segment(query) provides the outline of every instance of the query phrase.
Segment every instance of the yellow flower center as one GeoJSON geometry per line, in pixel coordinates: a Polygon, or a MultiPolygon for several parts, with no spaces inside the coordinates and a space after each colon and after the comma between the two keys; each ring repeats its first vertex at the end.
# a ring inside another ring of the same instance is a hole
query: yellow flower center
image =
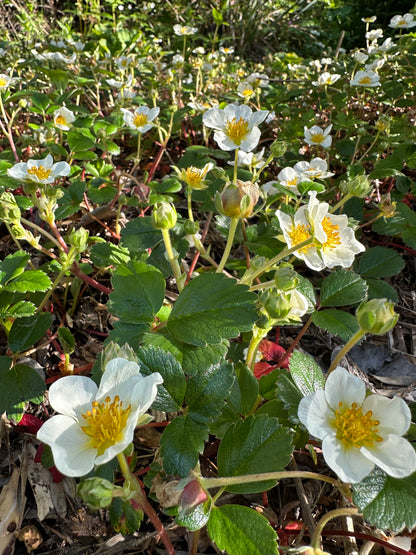
{"type": "Polygon", "coordinates": [[[399,21],[398,20],[397,25],[400,25],[401,26],[406,24],[406,20],[403,19],[399,21]]]}
{"type": "Polygon", "coordinates": [[[377,420],[372,418],[372,411],[368,411],[365,415],[355,402],[349,409],[342,408],[342,402],[339,402],[339,408],[335,412],[335,417],[333,424],[336,430],[336,437],[343,443],[345,447],[350,448],[372,447],[377,442],[384,441],[378,433],[379,429],[376,427],[381,423],[377,420]]]}
{"type": "Polygon", "coordinates": [[[198,188],[198,186],[200,186],[204,176],[203,177],[202,170],[200,169],[192,166],[187,168],[185,172],[186,176],[186,181],[189,186],[193,188],[198,188]]]}
{"type": "Polygon", "coordinates": [[[324,135],[321,133],[314,133],[316,134],[312,134],[311,139],[312,143],[317,144],[321,144],[325,139],[324,135]]]}
{"type": "Polygon", "coordinates": [[[359,84],[363,85],[368,84],[370,84],[372,81],[370,77],[366,76],[364,77],[359,80],[359,84]]]}
{"type": "MultiPolygon", "coordinates": [[[[311,237],[309,232],[305,225],[301,224],[296,225],[298,226],[293,226],[288,233],[289,237],[291,241],[291,246],[295,246],[305,241],[311,237]]],[[[300,252],[305,252],[313,245],[311,244],[299,249],[300,252]]]]}
{"type": "Polygon", "coordinates": [[[102,404],[96,401],[92,402],[92,409],[82,415],[88,424],[80,427],[91,439],[91,446],[97,450],[98,455],[102,455],[106,449],[122,440],[124,435],[124,430],[127,424],[128,418],[131,411],[131,405],[124,409],[120,401],[119,396],[115,396],[113,402],[108,396],[102,404]]]}
{"type": "Polygon", "coordinates": [[[255,92],[251,89],[244,89],[242,92],[243,96],[248,97],[252,96],[254,93],[255,92]]]}
{"type": "Polygon", "coordinates": [[[241,142],[247,134],[249,130],[249,122],[242,117],[241,116],[237,122],[235,116],[232,120],[227,122],[225,126],[226,131],[226,135],[238,146],[242,143],[241,142]]]}
{"type": "Polygon", "coordinates": [[[58,115],[56,118],[55,123],[58,125],[67,125],[67,122],[65,117],[61,115],[58,115]]]}
{"type": "Polygon", "coordinates": [[[327,240],[322,246],[323,249],[327,249],[334,248],[341,244],[341,240],[339,232],[339,226],[335,224],[331,221],[329,217],[325,217],[322,221],[322,225],[323,229],[327,236],[327,240]]]}
{"type": "Polygon", "coordinates": [[[290,187],[296,187],[298,180],[297,176],[296,178],[295,176],[294,178],[287,180],[287,186],[290,187]]]}
{"type": "Polygon", "coordinates": [[[2,77],[0,77],[0,88],[4,88],[8,84],[8,80],[6,78],[2,77]]]}
{"type": "Polygon", "coordinates": [[[51,172],[51,169],[47,169],[42,166],[44,165],[39,165],[41,166],[31,166],[33,167],[27,169],[27,173],[30,175],[35,175],[39,180],[43,180],[48,178],[51,172]]]}
{"type": "Polygon", "coordinates": [[[139,113],[134,116],[134,120],[133,121],[135,126],[137,127],[141,127],[147,124],[147,116],[148,115],[139,113]]]}

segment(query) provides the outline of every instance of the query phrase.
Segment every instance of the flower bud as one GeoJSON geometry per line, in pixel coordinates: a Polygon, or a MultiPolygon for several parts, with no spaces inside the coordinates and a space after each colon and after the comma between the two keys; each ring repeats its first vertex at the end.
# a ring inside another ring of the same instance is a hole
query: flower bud
{"type": "Polygon", "coordinates": [[[67,237],[68,244],[76,248],[78,252],[83,252],[87,247],[89,232],[84,228],[82,227],[76,230],[73,228],[67,237]]]}
{"type": "Polygon", "coordinates": [[[296,271],[293,270],[293,266],[289,264],[281,264],[279,268],[275,271],[274,279],[277,289],[281,291],[289,291],[297,287],[300,281],[299,277],[296,271]]]}
{"type": "Polygon", "coordinates": [[[99,477],[92,477],[84,480],[77,486],[77,492],[88,506],[90,509],[96,510],[109,507],[113,498],[113,493],[115,489],[120,489],[109,481],[99,477]]]}
{"type": "Polygon", "coordinates": [[[287,144],[285,141],[281,141],[275,140],[271,145],[270,149],[274,157],[278,158],[282,156],[286,152],[287,148],[287,144]]]}
{"type": "Polygon", "coordinates": [[[384,334],[393,328],[397,323],[399,316],[398,314],[394,312],[394,303],[389,301],[386,299],[374,299],[361,304],[356,311],[356,316],[361,329],[367,333],[378,335],[384,334]]]}
{"type": "Polygon", "coordinates": [[[259,198],[259,189],[258,185],[248,181],[245,182],[237,180],[236,184],[230,184],[226,186],[221,194],[216,196],[216,206],[221,213],[231,218],[237,218],[241,219],[250,217],[259,198]]]}
{"type": "Polygon", "coordinates": [[[199,224],[196,222],[190,220],[186,220],[184,223],[184,230],[186,235],[194,235],[198,233],[199,229],[199,224]]]}
{"type": "Polygon", "coordinates": [[[155,229],[172,229],[176,225],[177,219],[177,215],[175,207],[171,204],[167,202],[160,202],[155,205],[152,215],[152,224],[155,229]]]}
{"type": "Polygon", "coordinates": [[[0,220],[2,220],[8,224],[19,224],[21,215],[20,209],[17,203],[13,194],[7,192],[3,192],[0,196],[0,220]]]}
{"type": "Polygon", "coordinates": [[[358,175],[349,182],[345,182],[341,184],[341,189],[344,194],[347,194],[361,198],[363,198],[368,195],[372,191],[372,187],[369,183],[367,176],[363,175],[358,175]]]}
{"type": "Polygon", "coordinates": [[[288,315],[291,307],[290,303],[290,299],[285,295],[273,289],[268,289],[262,293],[259,297],[259,301],[261,304],[263,309],[271,319],[276,320],[284,320],[288,315]]]}

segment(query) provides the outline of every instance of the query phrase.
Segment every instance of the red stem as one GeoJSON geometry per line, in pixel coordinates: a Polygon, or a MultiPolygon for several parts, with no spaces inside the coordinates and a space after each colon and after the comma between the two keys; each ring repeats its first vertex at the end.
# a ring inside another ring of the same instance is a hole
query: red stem
{"type": "Polygon", "coordinates": [[[112,289],[106,287],[84,273],[79,267],[75,261],[71,268],[71,271],[78,277],[86,283],[104,293],[108,295],[112,292],[112,289]]]}

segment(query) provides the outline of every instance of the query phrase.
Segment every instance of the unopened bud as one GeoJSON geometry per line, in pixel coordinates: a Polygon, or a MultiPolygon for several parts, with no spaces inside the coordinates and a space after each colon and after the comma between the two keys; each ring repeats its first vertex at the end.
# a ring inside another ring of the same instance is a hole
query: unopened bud
{"type": "Polygon", "coordinates": [[[278,320],[284,320],[288,315],[291,307],[290,300],[287,296],[273,289],[269,289],[262,293],[259,298],[259,302],[261,303],[263,309],[271,319],[278,320]]]}
{"type": "Polygon", "coordinates": [[[389,301],[386,299],[374,299],[361,304],[356,311],[356,316],[361,329],[367,333],[370,333],[376,335],[382,335],[386,333],[394,327],[398,321],[399,315],[394,312],[394,303],[389,301]]]}
{"type": "Polygon", "coordinates": [[[199,225],[196,221],[186,220],[184,223],[184,230],[186,235],[195,235],[199,230],[199,225]]]}
{"type": "Polygon", "coordinates": [[[96,510],[109,507],[113,498],[113,493],[115,489],[120,489],[109,481],[99,477],[92,477],[84,480],[77,486],[77,492],[88,506],[90,509],[96,510]]]}
{"type": "Polygon", "coordinates": [[[227,185],[221,194],[216,196],[216,206],[221,213],[231,218],[237,218],[241,219],[250,217],[259,198],[259,189],[258,185],[248,181],[245,182],[237,180],[236,184],[231,184],[227,185]]]}
{"type": "Polygon", "coordinates": [[[361,198],[368,196],[372,189],[372,187],[369,182],[367,176],[363,175],[358,175],[349,182],[345,182],[341,184],[341,189],[344,194],[347,194],[361,198]]]}
{"type": "Polygon", "coordinates": [[[282,156],[286,152],[287,148],[287,144],[285,141],[281,141],[275,140],[271,145],[270,150],[274,157],[278,158],[282,156]]]}
{"type": "Polygon", "coordinates": [[[20,209],[16,202],[15,198],[12,193],[7,192],[3,192],[0,196],[0,220],[1,220],[8,224],[19,224],[21,215],[20,209]]]}
{"type": "Polygon", "coordinates": [[[84,228],[82,227],[76,230],[73,228],[67,237],[68,244],[76,248],[78,252],[83,252],[87,247],[89,232],[84,228]]]}
{"type": "Polygon", "coordinates": [[[154,209],[152,215],[152,224],[155,229],[172,229],[176,225],[177,219],[177,215],[175,207],[171,204],[167,202],[160,202],[154,206],[154,209]]]}
{"type": "Polygon", "coordinates": [[[281,291],[289,291],[297,287],[300,281],[299,276],[290,264],[283,264],[275,271],[274,279],[277,289],[281,291]]]}

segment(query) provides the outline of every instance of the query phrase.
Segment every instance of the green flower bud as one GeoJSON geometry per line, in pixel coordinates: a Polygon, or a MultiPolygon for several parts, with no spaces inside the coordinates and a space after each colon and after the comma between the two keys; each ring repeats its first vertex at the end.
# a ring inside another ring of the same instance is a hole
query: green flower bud
{"type": "Polygon", "coordinates": [[[32,195],[37,191],[39,187],[39,183],[29,181],[24,183],[23,183],[22,187],[25,194],[28,195],[32,195]]]}
{"type": "Polygon", "coordinates": [[[231,218],[237,218],[241,219],[250,217],[259,198],[259,189],[258,185],[248,181],[245,182],[237,180],[236,184],[230,184],[226,186],[221,194],[216,196],[216,205],[221,213],[231,218]]]}
{"type": "Polygon", "coordinates": [[[186,220],[184,223],[184,230],[186,235],[195,235],[199,230],[199,224],[196,222],[190,220],[186,220]]]}
{"type": "Polygon", "coordinates": [[[272,153],[274,157],[278,158],[282,156],[283,156],[287,149],[287,144],[285,141],[281,141],[275,140],[272,144],[270,148],[272,153]]]}
{"type": "Polygon", "coordinates": [[[89,232],[84,228],[82,227],[76,230],[73,228],[67,237],[68,244],[76,248],[78,252],[84,252],[87,247],[89,232]]]}
{"type": "Polygon", "coordinates": [[[122,488],[117,487],[108,480],[98,477],[92,477],[84,480],[78,485],[77,490],[78,493],[91,510],[96,510],[109,507],[113,498],[113,493],[116,489],[122,492],[122,488]]]}
{"type": "Polygon", "coordinates": [[[114,358],[123,358],[129,361],[138,362],[137,358],[133,349],[126,343],[122,346],[112,341],[108,343],[100,354],[100,364],[102,372],[104,372],[107,364],[114,358]]]}
{"type": "Polygon", "coordinates": [[[177,219],[177,215],[175,207],[171,204],[167,202],[160,202],[155,205],[152,215],[152,224],[155,229],[172,229],[176,225],[177,219]]]}
{"type": "Polygon", "coordinates": [[[20,209],[16,202],[14,195],[12,193],[4,192],[0,196],[0,219],[9,224],[19,224],[21,215],[20,209]]]}
{"type": "Polygon", "coordinates": [[[274,279],[277,289],[281,291],[289,291],[296,288],[300,281],[299,277],[296,271],[293,270],[293,266],[289,264],[281,264],[279,268],[275,271],[274,279]]]}
{"type": "Polygon", "coordinates": [[[285,295],[273,289],[268,289],[259,296],[259,301],[261,304],[263,309],[271,319],[278,320],[284,320],[288,315],[291,308],[290,299],[285,295]]]}
{"type": "Polygon", "coordinates": [[[367,176],[363,175],[359,175],[352,179],[351,181],[342,183],[341,185],[341,189],[343,193],[362,198],[369,195],[372,189],[372,187],[369,182],[367,176]]]}
{"type": "Polygon", "coordinates": [[[386,299],[374,299],[361,304],[356,311],[356,316],[361,329],[367,333],[378,335],[384,334],[393,328],[397,323],[399,316],[398,314],[394,312],[394,303],[389,301],[386,299]]]}

